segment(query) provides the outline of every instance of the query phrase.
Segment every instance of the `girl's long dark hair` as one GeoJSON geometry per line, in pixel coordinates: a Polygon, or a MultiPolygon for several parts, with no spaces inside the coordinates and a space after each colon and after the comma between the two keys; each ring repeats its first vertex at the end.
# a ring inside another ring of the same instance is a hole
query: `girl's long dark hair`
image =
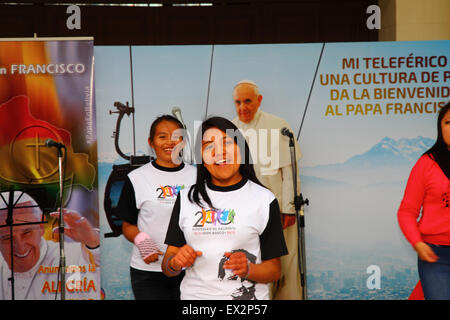
{"type": "Polygon", "coordinates": [[[441,123],[444,116],[450,109],[450,101],[443,107],[442,107],[439,113],[437,123],[437,133],[438,131],[437,139],[434,145],[428,150],[423,154],[429,156],[433,158],[448,178],[450,179],[450,152],[448,149],[448,147],[443,138],[442,129],[441,123]]]}
{"type": "Polygon", "coordinates": [[[203,122],[201,128],[198,132],[195,143],[195,156],[197,167],[197,175],[196,182],[190,189],[188,195],[190,201],[204,208],[205,202],[211,209],[215,209],[206,191],[206,181],[211,180],[211,176],[210,174],[203,164],[202,157],[202,138],[204,133],[211,128],[216,128],[227,134],[231,132],[233,133],[233,140],[238,145],[243,162],[240,164],[239,171],[244,178],[264,187],[261,182],[257,179],[248,145],[244,137],[238,128],[230,121],[221,117],[211,117],[203,122]]]}

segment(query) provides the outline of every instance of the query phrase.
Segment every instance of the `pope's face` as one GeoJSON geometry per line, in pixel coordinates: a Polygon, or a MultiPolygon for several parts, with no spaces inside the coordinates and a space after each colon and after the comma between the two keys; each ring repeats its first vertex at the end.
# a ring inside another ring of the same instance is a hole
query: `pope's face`
{"type": "MultiPolygon", "coordinates": [[[[11,268],[11,241],[13,245],[14,271],[17,272],[25,272],[30,270],[37,262],[40,256],[40,248],[41,238],[44,233],[43,227],[39,224],[33,225],[13,226],[13,236],[10,235],[10,228],[6,227],[0,229],[0,252],[10,268],[11,268]]],[[[33,212],[37,208],[23,208],[21,209],[15,209],[13,212],[14,224],[30,222],[38,222],[39,218],[33,212]]],[[[0,224],[5,224],[6,212],[0,214],[0,224]]]]}
{"type": "Polygon", "coordinates": [[[252,121],[261,103],[262,99],[262,95],[256,95],[254,86],[247,84],[240,84],[234,89],[233,94],[233,100],[236,108],[236,112],[240,121],[247,123],[252,121]]]}

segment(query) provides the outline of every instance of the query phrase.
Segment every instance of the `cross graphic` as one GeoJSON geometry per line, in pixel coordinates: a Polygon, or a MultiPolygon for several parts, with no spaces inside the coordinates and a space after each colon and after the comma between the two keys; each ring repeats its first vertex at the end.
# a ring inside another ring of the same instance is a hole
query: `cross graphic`
{"type": "Polygon", "coordinates": [[[39,135],[40,134],[36,133],[35,138],[35,142],[32,144],[27,144],[26,147],[31,147],[36,148],[35,151],[35,156],[36,170],[39,171],[40,171],[40,152],[39,154],[40,147],[46,147],[46,145],[45,143],[41,144],[39,144],[39,135]]]}

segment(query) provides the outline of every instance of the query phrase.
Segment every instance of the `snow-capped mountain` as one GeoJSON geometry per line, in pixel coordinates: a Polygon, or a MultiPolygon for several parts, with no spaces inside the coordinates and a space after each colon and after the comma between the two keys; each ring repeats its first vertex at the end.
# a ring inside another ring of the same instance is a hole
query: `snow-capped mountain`
{"type": "Polygon", "coordinates": [[[397,140],[387,137],[384,138],[366,152],[352,157],[342,163],[314,166],[316,167],[306,167],[301,169],[301,175],[307,176],[311,176],[343,182],[361,185],[379,183],[388,183],[396,181],[404,181],[408,176],[411,168],[420,156],[434,144],[435,140],[420,136],[415,138],[402,138],[397,140]]]}
{"type": "Polygon", "coordinates": [[[378,167],[408,164],[411,162],[415,162],[420,156],[434,144],[434,139],[419,137],[410,139],[404,138],[397,140],[387,137],[383,138],[380,142],[375,145],[368,151],[362,154],[354,156],[347,160],[344,164],[351,165],[361,165],[365,166],[369,165],[378,167]]]}

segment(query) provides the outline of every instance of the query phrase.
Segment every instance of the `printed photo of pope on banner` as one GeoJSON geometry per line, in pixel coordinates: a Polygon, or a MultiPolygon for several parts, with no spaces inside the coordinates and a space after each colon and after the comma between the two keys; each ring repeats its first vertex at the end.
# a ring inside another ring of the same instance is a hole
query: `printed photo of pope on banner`
{"type": "Polygon", "coordinates": [[[46,40],[32,39],[0,41],[0,250],[0,300],[56,300],[100,299],[100,239],[98,225],[96,120],[95,116],[93,38],[78,39],[52,39],[46,40]]]}

